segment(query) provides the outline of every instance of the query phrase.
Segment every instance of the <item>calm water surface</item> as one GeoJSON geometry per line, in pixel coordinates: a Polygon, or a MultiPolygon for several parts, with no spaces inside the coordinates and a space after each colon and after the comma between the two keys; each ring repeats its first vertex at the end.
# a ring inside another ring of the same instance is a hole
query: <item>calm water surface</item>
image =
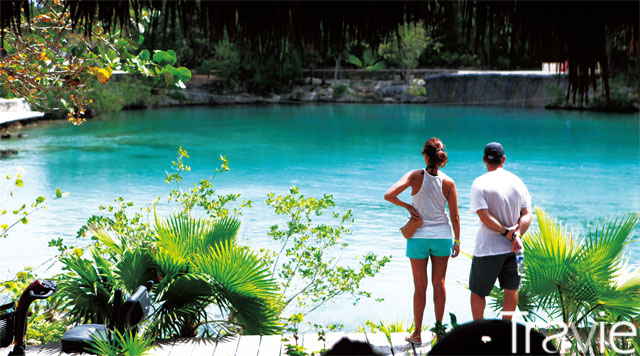
{"type": "MultiPolygon", "coordinates": [[[[244,212],[241,239],[253,247],[269,246],[266,234],[269,225],[280,222],[263,202],[268,192],[286,194],[290,185],[297,185],[304,195],[333,194],[340,210],[352,209],[356,220],[341,260],[347,263],[369,251],[393,256],[392,261],[375,279],[367,281],[363,286],[385,302],[363,301],[355,307],[347,300],[330,304],[309,317],[315,321],[343,323],[347,329],[353,329],[367,320],[412,319],[412,283],[409,263],[404,254],[404,242],[397,229],[405,223],[406,211],[383,201],[384,192],[408,170],[422,167],[424,163],[420,151],[425,140],[436,135],[446,143],[450,161],[444,171],[456,181],[462,222],[462,250],[471,253],[478,220],[469,210],[469,190],[473,179],[486,171],[481,159],[484,145],[491,141],[502,141],[507,155],[506,168],[519,175],[528,186],[536,206],[542,207],[578,231],[584,230],[589,222],[631,211],[640,211],[640,167],[639,124],[637,115],[618,115],[495,108],[364,105],[328,105],[210,108],[203,107],[122,112],[75,127],[65,123],[49,123],[28,131],[29,138],[1,142],[7,148],[17,148],[21,153],[1,162],[0,174],[15,173],[17,166],[24,169],[25,187],[18,192],[18,201],[32,200],[39,195],[52,196],[56,186],[71,194],[68,198],[49,203],[49,209],[33,216],[30,223],[13,230],[9,238],[0,242],[0,278],[9,277],[25,265],[37,266],[56,253],[45,245],[50,239],[60,237],[73,244],[83,243],[74,239],[77,230],[98,207],[120,196],[141,206],[149,205],[156,197],[165,197],[172,187],[163,182],[179,145],[185,147],[192,157],[190,181],[209,176],[219,164],[218,155],[225,154],[230,161],[231,172],[217,177],[215,182],[219,193],[238,193],[254,201],[254,207],[244,212]]],[[[470,320],[469,293],[463,286],[467,281],[471,259],[461,256],[450,261],[447,277],[448,298],[447,312],[454,312],[462,320],[470,320]]],[[[638,264],[640,244],[636,243],[630,253],[631,264],[638,264]]],[[[54,274],[60,267],[36,269],[44,277],[54,274]]],[[[428,304],[425,321],[434,321],[432,307],[428,304]]],[[[407,191],[402,198],[410,200],[407,191]]]]}

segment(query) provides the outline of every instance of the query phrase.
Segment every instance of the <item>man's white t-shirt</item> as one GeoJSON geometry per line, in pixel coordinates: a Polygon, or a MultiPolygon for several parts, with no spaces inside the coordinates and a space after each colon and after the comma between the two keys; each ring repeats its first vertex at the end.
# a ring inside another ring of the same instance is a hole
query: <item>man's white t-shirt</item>
{"type": "MultiPolygon", "coordinates": [[[[474,213],[482,209],[488,209],[489,213],[504,225],[508,227],[518,224],[522,208],[531,208],[531,198],[527,188],[519,177],[501,167],[475,179],[471,188],[470,210],[474,213]]],[[[512,243],[498,232],[491,229],[481,222],[476,239],[474,255],[478,257],[510,253],[512,243]]]]}

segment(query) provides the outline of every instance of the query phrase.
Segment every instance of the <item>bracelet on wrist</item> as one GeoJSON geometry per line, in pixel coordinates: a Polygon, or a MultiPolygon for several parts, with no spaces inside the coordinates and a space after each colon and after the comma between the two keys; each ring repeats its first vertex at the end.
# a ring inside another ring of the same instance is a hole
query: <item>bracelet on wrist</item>
{"type": "Polygon", "coordinates": [[[508,227],[504,229],[506,230],[502,233],[500,234],[506,237],[508,233],[510,230],[508,227]]]}
{"type": "Polygon", "coordinates": [[[456,245],[460,245],[461,241],[459,240],[454,240],[454,244],[456,245]]]}

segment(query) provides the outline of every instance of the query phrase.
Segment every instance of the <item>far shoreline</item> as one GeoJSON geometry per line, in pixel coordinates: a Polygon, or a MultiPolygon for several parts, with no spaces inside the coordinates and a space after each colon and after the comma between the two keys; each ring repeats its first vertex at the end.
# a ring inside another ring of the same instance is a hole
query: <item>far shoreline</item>
{"type": "MultiPolygon", "coordinates": [[[[330,80],[308,77],[295,84],[290,85],[280,94],[260,95],[230,87],[226,80],[212,75],[195,75],[184,90],[162,89],[152,89],[153,105],[136,104],[123,106],[120,111],[129,111],[178,107],[203,106],[219,107],[232,106],[309,105],[364,104],[447,106],[469,106],[541,109],[555,111],[560,110],[617,114],[632,114],[638,112],[638,100],[629,93],[629,88],[624,88],[631,103],[623,107],[611,105],[591,106],[566,105],[566,79],[564,74],[536,71],[483,71],[426,69],[415,71],[425,77],[412,79],[410,85],[399,78],[376,80],[382,74],[369,71],[350,71],[348,77],[358,77],[362,79],[344,79],[330,80]]],[[[5,136],[47,122],[67,121],[66,114],[61,112],[49,112],[37,117],[0,122],[0,134],[5,136]]],[[[133,79],[127,75],[117,75],[107,84],[126,85],[133,79]]],[[[86,118],[92,120],[106,113],[90,109],[86,118]]],[[[592,93],[590,103],[594,101],[592,93]]]]}

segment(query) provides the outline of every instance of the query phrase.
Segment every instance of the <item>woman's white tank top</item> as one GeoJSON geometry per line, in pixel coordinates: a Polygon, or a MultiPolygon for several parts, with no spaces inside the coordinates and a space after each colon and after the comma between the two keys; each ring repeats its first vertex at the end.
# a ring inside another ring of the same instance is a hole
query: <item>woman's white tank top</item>
{"type": "Polygon", "coordinates": [[[439,171],[437,176],[433,176],[427,173],[426,169],[424,169],[424,176],[421,188],[416,195],[411,195],[412,205],[417,211],[423,219],[423,225],[414,234],[411,238],[441,238],[452,239],[452,233],[448,217],[445,211],[447,203],[447,201],[442,192],[442,179],[447,177],[443,172],[439,171]]]}

